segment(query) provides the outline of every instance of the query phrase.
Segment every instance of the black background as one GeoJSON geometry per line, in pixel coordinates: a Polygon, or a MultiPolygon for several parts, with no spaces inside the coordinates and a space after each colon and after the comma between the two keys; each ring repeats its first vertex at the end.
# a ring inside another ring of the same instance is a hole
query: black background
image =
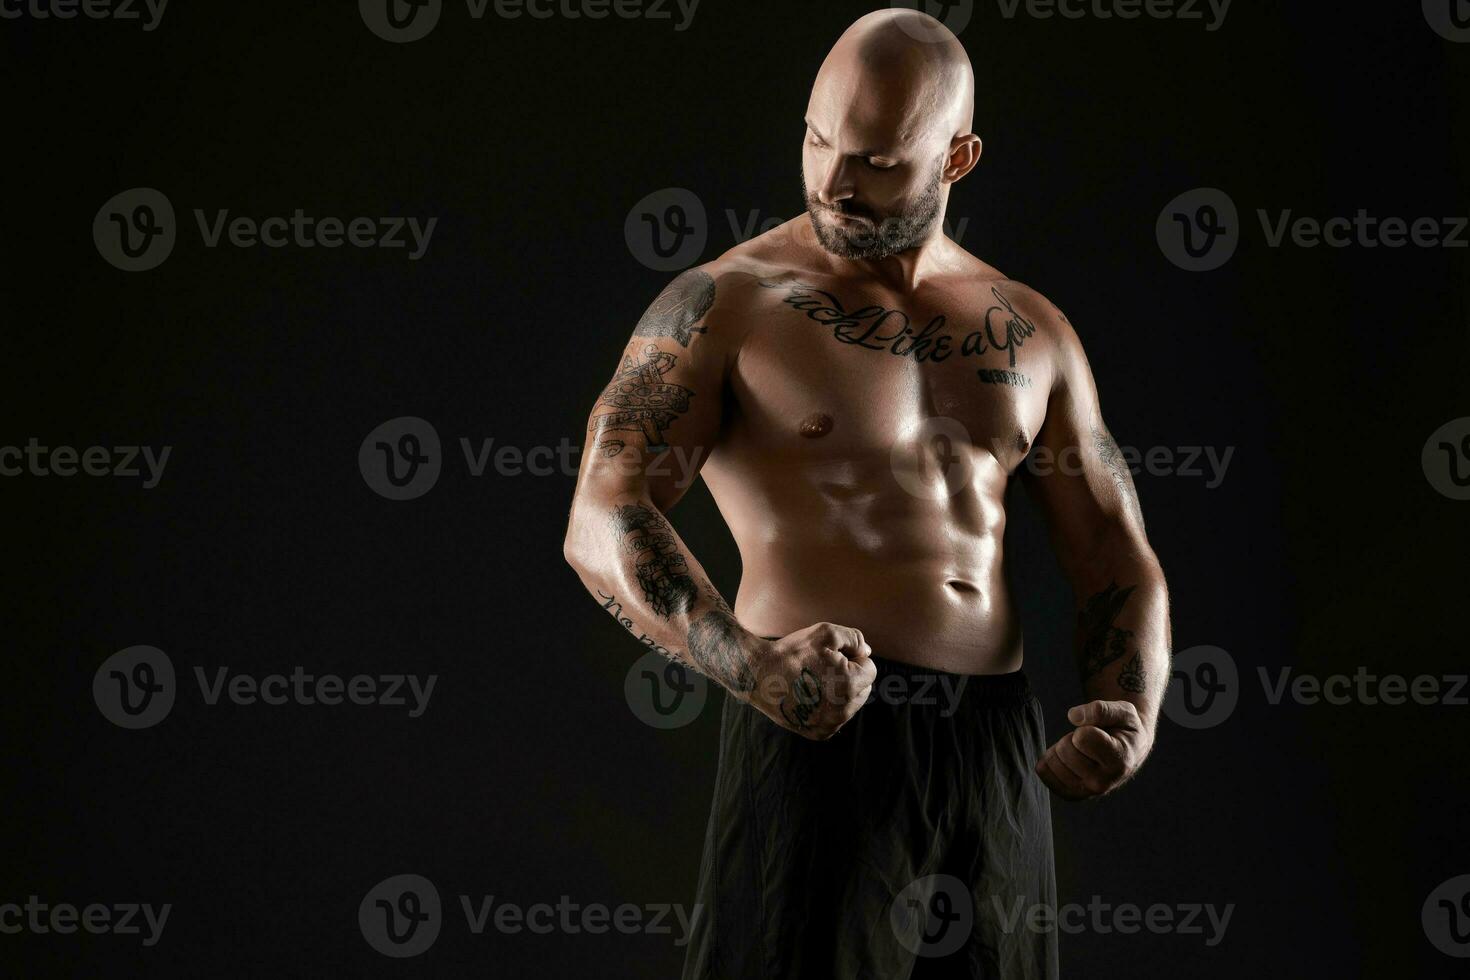
{"type": "MultiPolygon", "coordinates": [[[[628,209],[659,188],[689,187],[708,208],[708,259],[735,243],[727,221],[798,214],[801,120],[814,71],[842,28],[875,4],[703,1],[688,31],[667,20],[481,19],[452,1],[427,39],[397,46],[370,34],[351,3],[171,4],[157,31],[113,21],[0,20],[5,53],[4,444],[173,446],[160,486],[113,478],[5,477],[7,822],[0,901],[173,903],[160,944],[119,936],[0,935],[0,970],[13,975],[675,977],[683,955],[670,936],[468,934],[454,896],[612,904],[691,903],[715,762],[717,698],[689,728],[658,732],[633,717],[621,684],[639,649],[588,596],[560,553],[573,476],[470,476],[457,440],[529,447],[574,441],[636,317],[671,275],[641,266],[623,239],[628,209]],[[204,705],[191,669],[440,675],[423,717],[390,708],[204,705]],[[439,217],[427,255],[411,263],[403,250],[204,247],[192,209],[258,217],[314,214],[439,217]],[[376,881],[408,871],[433,879],[450,909],[438,943],[416,960],[383,958],[358,933],[356,906],[376,881]],[[103,262],[91,238],[92,216],[114,193],[142,185],[167,193],[180,217],[180,243],[160,268],[130,275],[103,262]],[[91,702],[91,677],[108,654],[137,643],[166,650],[182,677],[178,705],[157,728],[124,732],[91,702]],[[426,497],[394,503],[372,493],[357,467],[358,444],[379,423],[406,414],[431,420],[445,443],[444,473],[426,497]]],[[[1005,18],[984,2],[961,36],[977,67],[983,159],[950,200],[966,248],[1049,295],[1080,329],[1112,428],[1123,445],[1235,447],[1226,479],[1138,476],[1151,538],[1171,583],[1175,648],[1223,646],[1241,667],[1241,705],[1224,725],[1194,732],[1162,720],[1155,753],[1133,785],[1098,804],[1053,804],[1061,901],[1236,904],[1224,942],[1179,935],[1063,935],[1064,976],[1460,976],[1464,967],[1425,940],[1419,909],[1435,885],[1470,870],[1463,806],[1466,707],[1268,705],[1255,671],[1463,673],[1466,507],[1433,491],[1418,462],[1430,432],[1466,412],[1466,250],[1268,247],[1254,213],[1436,217],[1467,214],[1469,47],[1440,39],[1414,3],[1284,10],[1241,1],[1215,33],[1199,21],[1005,18]],[[1226,189],[1242,212],[1242,246],[1221,270],[1190,274],[1164,259],[1153,226],[1169,199],[1201,185],[1226,189]]],[[[1008,542],[1028,635],[1028,666],[1055,738],[1079,692],[1070,652],[1070,601],[1034,512],[1018,492],[1008,542]]],[[[733,603],[739,558],[702,484],[672,514],[676,526],[733,603]]]]}

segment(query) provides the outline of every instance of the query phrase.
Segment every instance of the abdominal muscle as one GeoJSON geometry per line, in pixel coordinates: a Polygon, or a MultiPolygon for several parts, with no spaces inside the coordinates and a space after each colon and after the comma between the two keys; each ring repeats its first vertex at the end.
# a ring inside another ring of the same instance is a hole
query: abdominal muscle
{"type": "Polygon", "coordinates": [[[994,468],[947,496],[941,486],[934,498],[916,496],[897,484],[883,462],[881,471],[854,476],[850,464],[838,481],[826,467],[721,467],[712,461],[703,474],[741,552],[743,572],[733,611],[744,627],[760,636],[783,636],[822,621],[857,628],[877,656],[935,669],[968,674],[1007,673],[1021,668],[1023,640],[1003,565],[1005,475],[994,468]]]}

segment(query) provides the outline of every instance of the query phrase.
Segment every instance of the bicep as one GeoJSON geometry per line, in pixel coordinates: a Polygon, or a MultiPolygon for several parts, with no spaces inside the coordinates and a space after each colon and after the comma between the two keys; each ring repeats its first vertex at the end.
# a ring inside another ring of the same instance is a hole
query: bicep
{"type": "Polygon", "coordinates": [[[714,301],[715,281],[701,270],[689,270],[671,283],[646,311],[626,343],[611,376],[589,413],[580,480],[617,491],[648,495],[661,511],[673,506],[693,482],[716,441],[722,422],[722,405],[727,351],[722,337],[711,335],[706,322],[714,301]]]}
{"type": "Polygon", "coordinates": [[[1130,468],[1104,421],[1092,373],[1076,337],[1070,337],[1059,353],[1059,369],[1048,403],[1047,416],[1037,438],[1032,457],[1023,472],[1023,480],[1046,516],[1063,567],[1071,568],[1094,559],[1101,550],[1116,544],[1119,536],[1146,546],[1142,518],[1130,468]]]}

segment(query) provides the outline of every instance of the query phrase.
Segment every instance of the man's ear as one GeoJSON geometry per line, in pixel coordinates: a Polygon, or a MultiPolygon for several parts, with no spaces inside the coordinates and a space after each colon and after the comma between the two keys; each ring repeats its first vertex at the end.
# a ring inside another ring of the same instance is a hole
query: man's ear
{"type": "Polygon", "coordinates": [[[951,183],[956,182],[969,173],[976,165],[981,154],[983,145],[981,139],[973,134],[966,134],[952,138],[943,176],[945,181],[951,183]]]}

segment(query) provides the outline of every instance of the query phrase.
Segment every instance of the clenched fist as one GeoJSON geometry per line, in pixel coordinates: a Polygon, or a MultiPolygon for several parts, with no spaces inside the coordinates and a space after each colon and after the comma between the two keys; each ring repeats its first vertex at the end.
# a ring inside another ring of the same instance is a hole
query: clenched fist
{"type": "Polygon", "coordinates": [[[751,660],[755,675],[754,689],[747,695],[747,701],[783,728],[810,739],[824,740],[832,737],[867,701],[876,677],[876,667],[871,659],[872,650],[857,629],[822,622],[794,632],[776,640],[765,641],[758,656],[751,660]]]}
{"type": "Polygon", "coordinates": [[[1077,727],[1054,743],[1037,763],[1036,770],[1046,785],[1066,800],[1085,800],[1105,795],[1126,782],[1141,765],[1151,746],[1152,738],[1134,704],[1128,701],[1097,700],[1069,709],[1068,720],[1077,727]]]}

